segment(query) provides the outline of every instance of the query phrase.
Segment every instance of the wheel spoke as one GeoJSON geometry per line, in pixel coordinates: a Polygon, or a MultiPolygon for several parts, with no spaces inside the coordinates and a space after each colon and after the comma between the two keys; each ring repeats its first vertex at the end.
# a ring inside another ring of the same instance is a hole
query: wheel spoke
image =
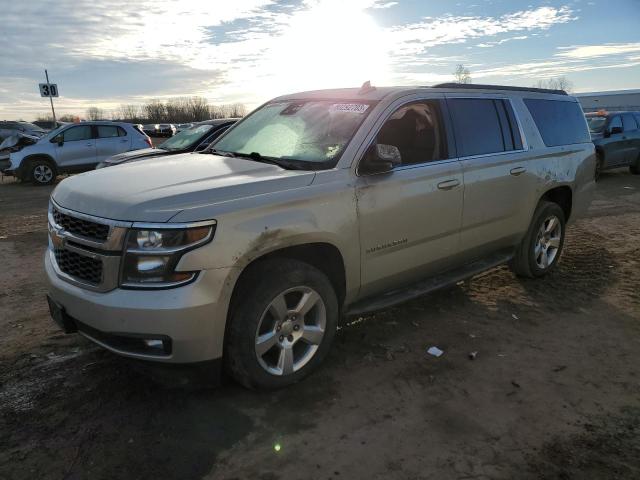
{"type": "Polygon", "coordinates": [[[549,246],[554,248],[558,249],[560,245],[560,237],[552,237],[549,241],[549,246]]]}
{"type": "Polygon", "coordinates": [[[317,326],[305,326],[301,339],[308,343],[308,344],[317,345],[321,343],[324,333],[323,329],[317,326]]]}
{"type": "Polygon", "coordinates": [[[540,241],[536,244],[534,252],[536,260],[538,260],[542,251],[542,245],[540,241]]]}
{"type": "Polygon", "coordinates": [[[549,260],[547,251],[543,250],[541,256],[541,264],[543,268],[547,268],[549,264],[549,260]]]}
{"type": "Polygon", "coordinates": [[[303,294],[298,304],[295,308],[296,313],[304,317],[316,304],[320,300],[320,296],[314,291],[310,291],[303,294]]]}
{"type": "Polygon", "coordinates": [[[269,310],[272,314],[277,320],[284,320],[287,316],[288,310],[285,299],[284,295],[280,294],[272,301],[269,307],[269,310]]]}
{"type": "Polygon", "coordinates": [[[287,375],[292,373],[294,364],[293,350],[291,345],[285,345],[280,351],[278,362],[278,368],[282,373],[282,375],[287,375]]]}
{"type": "Polygon", "coordinates": [[[546,232],[548,233],[552,233],[556,228],[558,224],[558,220],[555,216],[550,218],[546,227],[546,232]]]}
{"type": "Polygon", "coordinates": [[[256,351],[257,355],[261,357],[277,344],[277,336],[275,332],[268,332],[258,337],[256,341],[256,351]]]}

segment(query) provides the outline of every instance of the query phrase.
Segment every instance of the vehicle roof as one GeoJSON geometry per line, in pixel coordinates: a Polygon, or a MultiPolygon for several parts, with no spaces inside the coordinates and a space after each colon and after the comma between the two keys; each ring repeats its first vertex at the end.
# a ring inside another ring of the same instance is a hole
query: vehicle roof
{"type": "Polygon", "coordinates": [[[198,122],[197,122],[193,125],[219,125],[224,123],[235,122],[239,121],[241,119],[239,118],[223,118],[221,119],[214,119],[198,122]]]}
{"type": "Polygon", "coordinates": [[[480,94],[496,94],[520,96],[543,96],[560,99],[574,99],[563,91],[521,87],[493,85],[479,85],[441,84],[434,86],[401,86],[361,88],[347,88],[305,91],[281,96],[274,99],[274,101],[290,100],[303,98],[310,99],[320,99],[351,100],[360,99],[364,101],[379,101],[388,96],[401,96],[416,93],[422,93],[426,92],[459,94],[463,93],[480,94]]]}

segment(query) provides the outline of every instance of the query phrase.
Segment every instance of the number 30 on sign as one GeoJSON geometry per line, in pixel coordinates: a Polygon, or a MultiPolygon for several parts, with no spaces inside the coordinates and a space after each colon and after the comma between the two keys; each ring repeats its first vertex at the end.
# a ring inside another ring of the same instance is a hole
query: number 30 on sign
{"type": "Polygon", "coordinates": [[[57,84],[45,83],[40,83],[39,85],[40,93],[41,97],[58,97],[58,89],[57,84]]]}

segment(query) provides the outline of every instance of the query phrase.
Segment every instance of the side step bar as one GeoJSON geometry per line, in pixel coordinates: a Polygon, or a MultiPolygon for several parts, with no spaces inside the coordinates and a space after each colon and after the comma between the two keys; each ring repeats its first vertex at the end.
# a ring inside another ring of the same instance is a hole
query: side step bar
{"type": "Polygon", "coordinates": [[[363,299],[349,306],[346,312],[347,316],[361,315],[393,306],[445,287],[450,286],[490,269],[507,263],[513,258],[514,252],[510,249],[507,253],[503,250],[489,257],[475,261],[457,269],[433,276],[403,288],[363,299]]]}

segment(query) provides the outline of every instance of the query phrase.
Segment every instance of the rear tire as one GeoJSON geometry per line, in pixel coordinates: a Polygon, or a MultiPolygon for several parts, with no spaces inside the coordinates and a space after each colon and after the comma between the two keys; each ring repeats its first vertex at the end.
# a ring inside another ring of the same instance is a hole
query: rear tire
{"type": "Polygon", "coordinates": [[[237,288],[227,329],[224,360],[227,371],[240,383],[248,388],[268,390],[284,387],[297,382],[307,376],[323,361],[329,350],[335,334],[339,313],[338,301],[332,284],[324,274],[313,266],[297,260],[282,258],[273,258],[254,266],[237,288]]]}
{"type": "Polygon", "coordinates": [[[535,211],[528,231],[518,248],[515,256],[510,265],[515,274],[519,276],[532,278],[541,277],[549,273],[556,265],[560,258],[564,243],[566,227],[565,215],[562,209],[555,203],[542,200],[535,211]]]}
{"type": "Polygon", "coordinates": [[[28,165],[27,178],[35,185],[42,186],[53,184],[57,176],[56,166],[50,160],[43,158],[31,159],[28,165]]]}

